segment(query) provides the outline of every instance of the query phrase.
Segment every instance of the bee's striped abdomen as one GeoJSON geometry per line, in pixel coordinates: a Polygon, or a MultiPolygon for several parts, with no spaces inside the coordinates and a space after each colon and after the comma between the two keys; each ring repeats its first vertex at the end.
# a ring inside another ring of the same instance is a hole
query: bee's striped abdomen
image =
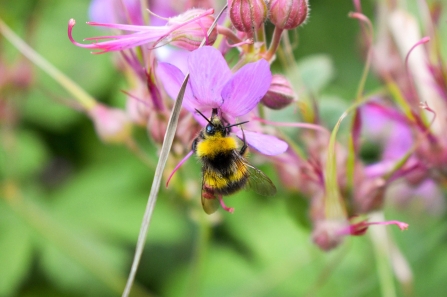
{"type": "Polygon", "coordinates": [[[196,152],[203,165],[203,168],[202,166],[204,183],[211,188],[218,194],[227,195],[234,193],[244,187],[248,178],[248,172],[244,162],[242,162],[241,157],[237,152],[237,144],[235,139],[231,137],[209,137],[197,143],[196,152]]]}

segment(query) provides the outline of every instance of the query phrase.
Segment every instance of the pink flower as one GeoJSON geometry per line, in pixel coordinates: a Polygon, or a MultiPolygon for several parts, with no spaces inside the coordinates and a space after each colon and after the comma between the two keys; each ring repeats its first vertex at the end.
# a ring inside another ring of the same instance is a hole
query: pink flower
{"type": "MultiPolygon", "coordinates": [[[[188,60],[188,65],[190,76],[183,101],[183,106],[195,116],[198,122],[205,126],[205,121],[195,110],[201,111],[204,115],[210,117],[212,109],[218,108],[221,116],[231,123],[235,123],[235,118],[246,115],[254,109],[268,91],[272,77],[268,62],[262,59],[256,62],[247,64],[233,75],[221,53],[213,47],[204,47],[190,53],[188,60]]],[[[244,130],[247,143],[260,152],[267,155],[275,155],[285,152],[288,146],[285,142],[269,135],[244,130]]],[[[160,63],[158,67],[158,76],[162,81],[167,92],[172,98],[176,98],[185,75],[175,66],[165,63],[160,63]]],[[[242,139],[242,134],[239,129],[235,134],[242,139]]]]}
{"type": "MultiPolygon", "coordinates": [[[[213,10],[192,9],[176,17],[170,19],[166,26],[159,27],[155,26],[128,25],[122,24],[104,23],[88,22],[87,24],[94,26],[99,26],[126,31],[135,32],[130,34],[104,36],[89,38],[85,39],[95,41],[90,44],[82,44],[75,41],[72,36],[72,30],[75,24],[75,19],[70,19],[68,27],[68,35],[71,42],[77,46],[90,49],[99,50],[99,52],[93,52],[98,54],[113,51],[119,51],[147,44],[150,49],[154,49],[157,45],[169,43],[188,50],[193,50],[199,47],[202,40],[207,36],[207,32],[214,21],[213,10]]],[[[213,44],[217,36],[217,31],[214,30],[207,39],[206,44],[213,44]]]]}

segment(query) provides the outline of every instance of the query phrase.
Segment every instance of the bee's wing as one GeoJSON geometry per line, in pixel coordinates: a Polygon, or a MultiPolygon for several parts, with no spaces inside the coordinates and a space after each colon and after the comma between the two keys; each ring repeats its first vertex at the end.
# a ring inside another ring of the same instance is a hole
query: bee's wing
{"type": "Polygon", "coordinates": [[[201,203],[204,210],[207,214],[211,214],[213,213],[219,208],[220,204],[219,200],[214,191],[214,190],[207,186],[206,185],[204,181],[202,179],[201,203]]]}
{"type": "Polygon", "coordinates": [[[275,186],[269,177],[268,177],[260,170],[249,164],[245,162],[245,164],[248,170],[249,174],[249,178],[247,184],[247,188],[254,190],[257,193],[264,196],[271,196],[275,195],[277,191],[275,186]]]}

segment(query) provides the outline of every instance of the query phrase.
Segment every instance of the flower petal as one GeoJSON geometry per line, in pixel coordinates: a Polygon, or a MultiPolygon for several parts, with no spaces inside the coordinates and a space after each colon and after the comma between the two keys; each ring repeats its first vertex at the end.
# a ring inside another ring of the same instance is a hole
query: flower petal
{"type": "Polygon", "coordinates": [[[250,63],[241,68],[224,86],[221,94],[222,94],[223,103],[221,107],[222,111],[234,117],[245,115],[255,107],[266,93],[270,86],[272,78],[270,70],[269,64],[266,60],[262,59],[254,63],[250,63]]]}
{"type": "MultiPolygon", "coordinates": [[[[173,65],[166,63],[159,63],[156,71],[159,79],[160,79],[166,91],[171,98],[175,100],[177,97],[183,81],[185,77],[181,70],[173,65]]],[[[184,96],[182,104],[187,110],[191,112],[195,112],[196,104],[196,100],[195,100],[191,90],[189,82],[186,87],[184,96]]]]}
{"type": "MultiPolygon", "coordinates": [[[[277,155],[285,152],[288,147],[287,143],[273,136],[255,132],[248,131],[244,130],[246,141],[249,145],[249,146],[254,148],[261,153],[267,155],[277,155]]],[[[235,134],[242,139],[243,137],[242,133],[239,129],[235,134]]]]}
{"type": "MultiPolygon", "coordinates": [[[[109,0],[94,0],[90,2],[89,13],[89,18],[94,21],[99,22],[110,23],[119,22],[115,17],[115,8],[113,4],[112,6],[109,0]]],[[[115,4],[117,3],[112,3],[115,4]]]]}
{"type": "Polygon", "coordinates": [[[225,60],[220,52],[214,48],[207,45],[192,52],[188,59],[188,65],[191,76],[190,82],[193,93],[198,103],[202,106],[217,108],[222,104],[221,92],[225,83],[231,78],[232,74],[225,60]]]}

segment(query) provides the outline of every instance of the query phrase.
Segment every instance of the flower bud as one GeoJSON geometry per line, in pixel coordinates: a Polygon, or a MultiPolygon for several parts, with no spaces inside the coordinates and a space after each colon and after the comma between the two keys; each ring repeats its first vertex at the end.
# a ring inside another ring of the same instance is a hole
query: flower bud
{"type": "Polygon", "coordinates": [[[312,241],[319,247],[324,251],[328,251],[338,246],[343,240],[345,236],[342,234],[340,234],[340,230],[342,230],[349,226],[347,222],[343,220],[326,220],[324,221],[320,221],[316,224],[312,233],[312,241]]]}
{"type": "Polygon", "coordinates": [[[127,115],[123,110],[112,108],[106,106],[101,104],[96,104],[90,111],[89,109],[89,114],[93,121],[96,131],[99,136],[104,142],[113,143],[121,143],[125,141],[130,138],[132,127],[130,120],[127,115]]]}
{"type": "Polygon", "coordinates": [[[268,11],[266,2],[263,0],[228,0],[229,14],[232,23],[235,28],[239,31],[248,33],[256,31],[265,21],[267,17],[267,11],[268,11]]]}
{"type": "Polygon", "coordinates": [[[169,36],[170,45],[171,44],[191,51],[197,49],[205,36],[207,39],[205,45],[212,45],[215,41],[217,37],[217,30],[215,27],[208,37],[207,36],[207,32],[215,20],[214,16],[209,14],[192,21],[191,20],[197,17],[205,11],[201,9],[191,9],[178,16],[169,19],[168,26],[174,26],[181,25],[181,28],[172,31],[169,36]]]}
{"type": "Polygon", "coordinates": [[[287,106],[295,100],[295,94],[292,88],[290,83],[284,76],[280,75],[273,75],[269,90],[267,92],[264,96],[261,101],[264,105],[272,109],[278,110],[283,108],[287,106]]]}
{"type": "Polygon", "coordinates": [[[281,29],[293,29],[304,23],[308,15],[308,0],[271,0],[270,4],[269,17],[271,22],[277,27],[281,29]]]}

